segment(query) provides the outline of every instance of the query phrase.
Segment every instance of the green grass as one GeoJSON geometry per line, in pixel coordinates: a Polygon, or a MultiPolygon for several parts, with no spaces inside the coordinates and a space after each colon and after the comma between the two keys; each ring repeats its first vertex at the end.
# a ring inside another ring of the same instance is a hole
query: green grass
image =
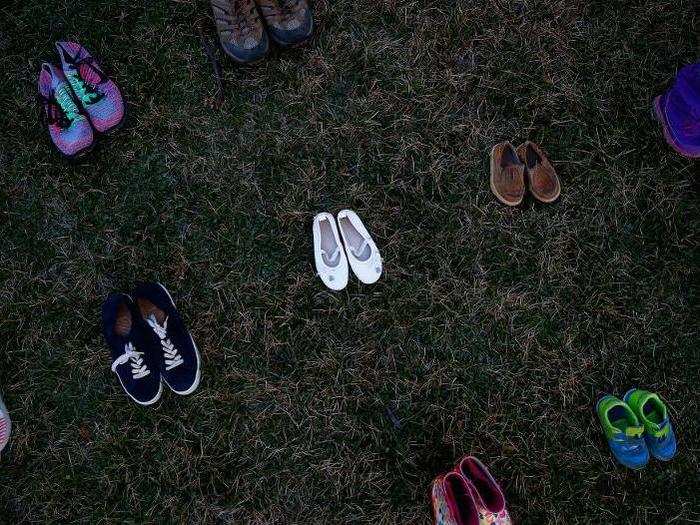
{"type": "Polygon", "coordinates": [[[650,116],[650,99],[668,86],[680,66],[698,59],[700,24],[693,0],[628,2],[544,0],[502,1],[321,0],[315,3],[316,36],[304,50],[278,51],[254,68],[241,68],[224,59],[226,98],[220,110],[213,106],[214,84],[194,27],[210,15],[207,1],[8,1],[0,9],[0,216],[0,390],[12,413],[16,431],[0,465],[0,523],[425,523],[431,521],[427,496],[431,480],[467,452],[485,459],[505,488],[512,512],[519,523],[686,523],[700,519],[698,437],[698,165],[671,152],[650,116]],[[138,408],[121,392],[100,334],[99,307],[109,291],[128,290],[136,279],[158,279],[170,288],[203,353],[203,383],[194,395],[180,399],[168,392],[155,408],[138,408]],[[53,40],[74,37],[100,57],[121,86],[129,105],[128,125],[79,164],[67,164],[54,153],[36,116],[35,83],[42,60],[54,60],[53,40]],[[657,391],[669,402],[681,445],[678,458],[635,474],[614,464],[591,409],[603,392],[623,393],[636,384],[657,391]],[[366,288],[353,280],[344,293],[329,293],[314,276],[310,224],[314,213],[348,206],[357,210],[373,233],[384,256],[386,273],[379,284],[366,288]],[[537,140],[550,152],[563,182],[561,203],[507,209],[496,202],[487,185],[488,151],[495,142],[537,140]],[[401,423],[397,430],[386,412],[389,405],[401,423]]]}

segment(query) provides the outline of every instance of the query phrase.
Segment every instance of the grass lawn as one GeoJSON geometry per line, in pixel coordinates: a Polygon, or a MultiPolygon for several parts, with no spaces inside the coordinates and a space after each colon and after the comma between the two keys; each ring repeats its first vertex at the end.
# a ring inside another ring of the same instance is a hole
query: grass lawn
{"type": "Polygon", "coordinates": [[[431,480],[467,452],[480,456],[501,481],[517,523],[685,523],[700,519],[698,237],[698,165],[671,152],[650,114],[651,98],[668,86],[680,66],[698,60],[700,19],[695,1],[521,0],[320,0],[315,3],[316,34],[308,48],[279,52],[253,68],[238,67],[223,57],[225,101],[214,106],[215,83],[194,26],[210,16],[206,0],[8,0],[0,8],[0,308],[0,390],[14,419],[14,435],[0,462],[0,523],[418,524],[431,522],[428,495],[431,480]],[[139,408],[121,391],[100,333],[99,308],[108,292],[129,289],[138,278],[166,283],[203,352],[203,383],[194,395],[182,399],[167,391],[156,407],[139,408]],[[37,118],[36,81],[42,60],[56,60],[52,42],[68,38],[84,43],[113,74],[130,105],[127,126],[76,165],[58,158],[37,118]],[[614,464],[592,410],[601,392],[622,393],[638,384],[666,398],[679,436],[679,456],[668,465],[655,461],[639,473],[614,464]],[[385,276],[374,286],[361,286],[354,278],[342,293],[329,293],[314,275],[310,221],[316,212],[355,208],[373,233],[385,259],[385,276]],[[499,140],[540,142],[558,167],[563,189],[559,204],[508,209],[494,199],[488,185],[488,151],[499,140]]]}

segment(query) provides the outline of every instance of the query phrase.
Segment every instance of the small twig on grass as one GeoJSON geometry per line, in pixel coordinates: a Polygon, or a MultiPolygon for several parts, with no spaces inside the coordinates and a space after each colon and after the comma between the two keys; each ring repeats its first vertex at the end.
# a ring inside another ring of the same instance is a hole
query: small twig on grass
{"type": "Polygon", "coordinates": [[[391,422],[395,430],[400,430],[402,427],[401,421],[396,414],[396,406],[392,401],[386,408],[385,414],[391,422]]]}
{"type": "Polygon", "coordinates": [[[216,92],[214,98],[214,106],[218,109],[223,105],[224,99],[224,92],[222,72],[220,63],[217,58],[215,49],[211,39],[207,35],[204,27],[204,23],[200,20],[197,25],[197,29],[199,34],[201,44],[205,54],[212,65],[213,75],[216,86],[216,92]]]}

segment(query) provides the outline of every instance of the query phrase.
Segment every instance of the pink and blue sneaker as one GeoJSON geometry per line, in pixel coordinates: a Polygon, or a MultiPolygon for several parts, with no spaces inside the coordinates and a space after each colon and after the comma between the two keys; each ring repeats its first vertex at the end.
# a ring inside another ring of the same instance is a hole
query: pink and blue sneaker
{"type": "Polygon", "coordinates": [[[41,69],[38,82],[38,89],[43,109],[43,116],[49,131],[52,141],[62,155],[69,158],[76,158],[86,153],[93,147],[94,141],[93,130],[87,117],[82,114],[68,82],[61,69],[49,63],[43,63],[41,69]]]}
{"type": "Polygon", "coordinates": [[[0,398],[0,453],[4,449],[8,442],[10,437],[11,431],[11,421],[7,410],[5,406],[1,397],[0,398]]]}
{"type": "Polygon", "coordinates": [[[101,133],[108,133],[118,128],[123,122],[125,115],[125,106],[119,89],[113,81],[107,77],[97,62],[82,45],[72,42],[60,41],[56,43],[56,48],[61,60],[63,71],[73,91],[83,108],[95,130],[101,133]]]}

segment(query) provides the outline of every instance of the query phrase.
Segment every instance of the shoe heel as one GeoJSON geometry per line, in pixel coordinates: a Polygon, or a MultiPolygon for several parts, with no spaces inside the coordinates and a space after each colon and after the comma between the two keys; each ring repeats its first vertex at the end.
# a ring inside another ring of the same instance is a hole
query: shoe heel
{"type": "Polygon", "coordinates": [[[605,394],[599,398],[595,406],[595,411],[597,415],[598,411],[600,405],[602,401],[608,397],[615,397],[610,394],[605,394]]]}
{"type": "Polygon", "coordinates": [[[627,402],[628,404],[629,398],[632,394],[634,392],[638,389],[636,388],[631,388],[631,389],[627,391],[624,395],[622,399],[626,404],[627,402]]]}

